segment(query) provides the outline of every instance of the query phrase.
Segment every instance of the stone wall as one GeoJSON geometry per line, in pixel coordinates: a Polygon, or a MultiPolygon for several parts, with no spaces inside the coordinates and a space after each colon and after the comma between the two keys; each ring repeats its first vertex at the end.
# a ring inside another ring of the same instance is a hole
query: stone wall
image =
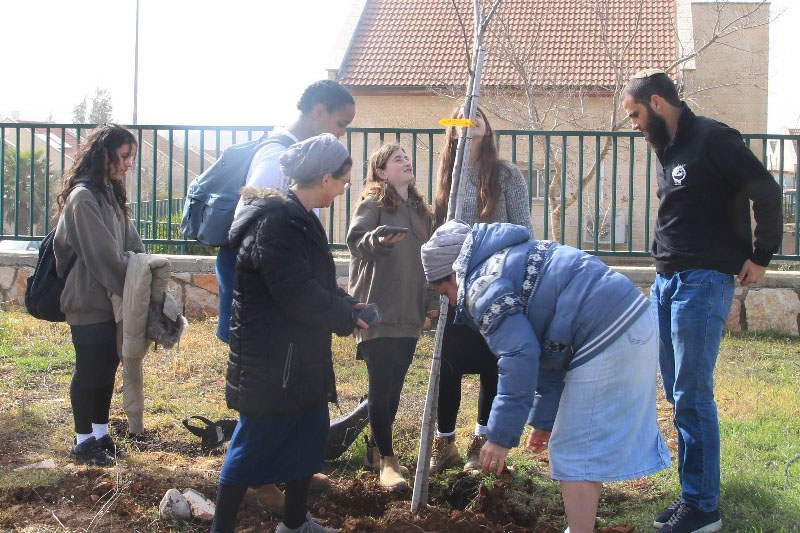
{"type": "MultiPolygon", "coordinates": [[[[740,287],[736,289],[731,311],[726,323],[726,329],[735,332],[749,331],[754,332],[774,331],[792,335],[800,335],[800,272],[770,271],[758,286],[740,287]]],[[[168,256],[172,264],[173,274],[169,287],[188,319],[202,319],[217,316],[217,284],[214,272],[214,257],[200,256],[168,256]]],[[[36,252],[2,252],[0,256],[0,298],[3,308],[23,305],[25,281],[32,272],[37,258],[36,252]]],[[[616,270],[624,274],[645,294],[649,294],[649,287],[655,275],[654,268],[647,266],[616,266],[616,270]]],[[[347,259],[336,259],[337,281],[344,289],[347,285],[348,267],[347,259]]]]}

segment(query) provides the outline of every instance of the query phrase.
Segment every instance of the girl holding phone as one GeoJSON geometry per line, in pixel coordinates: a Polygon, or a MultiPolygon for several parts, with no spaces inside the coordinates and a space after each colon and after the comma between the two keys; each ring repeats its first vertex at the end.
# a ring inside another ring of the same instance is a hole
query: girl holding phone
{"type": "Polygon", "coordinates": [[[380,471],[380,483],[391,491],[406,491],[408,470],[399,465],[392,443],[392,427],[397,411],[404,379],[411,362],[426,314],[433,317],[437,313],[438,299],[434,293],[428,291],[421,264],[420,248],[430,235],[432,216],[423,198],[414,185],[415,180],[411,163],[401,146],[387,143],[371,155],[367,175],[367,183],[354,214],[347,238],[348,247],[351,253],[349,283],[350,292],[357,301],[377,305],[382,321],[358,333],[357,359],[364,359],[367,366],[369,383],[368,400],[372,438],[367,447],[366,466],[380,471]]]}

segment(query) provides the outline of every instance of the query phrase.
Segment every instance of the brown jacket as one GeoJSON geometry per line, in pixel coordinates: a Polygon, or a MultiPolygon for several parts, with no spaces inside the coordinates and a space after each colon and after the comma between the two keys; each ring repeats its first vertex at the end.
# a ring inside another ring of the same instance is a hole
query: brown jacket
{"type": "Polygon", "coordinates": [[[431,223],[418,214],[411,199],[400,206],[394,214],[378,207],[376,199],[370,195],[357,206],[347,236],[347,244],[351,254],[349,269],[349,292],[357,301],[377,304],[382,318],[382,322],[360,333],[359,341],[382,337],[419,337],[427,310],[438,309],[438,298],[434,292],[429,290],[425,280],[420,257],[420,247],[430,237],[431,223]],[[409,231],[403,240],[392,246],[385,246],[381,244],[375,230],[382,225],[408,227],[409,231]]]}

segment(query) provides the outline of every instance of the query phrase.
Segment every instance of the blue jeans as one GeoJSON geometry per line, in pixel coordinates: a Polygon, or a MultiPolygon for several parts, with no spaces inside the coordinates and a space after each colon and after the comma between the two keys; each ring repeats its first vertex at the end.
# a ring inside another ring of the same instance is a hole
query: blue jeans
{"type": "Polygon", "coordinates": [[[657,313],[659,329],[659,361],[665,397],[673,406],[673,420],[678,436],[678,467],[683,500],[705,511],[712,511],[717,508],[720,486],[720,442],[717,412],[713,389],[713,373],[718,353],[723,327],[730,310],[735,288],[733,276],[712,270],[697,269],[676,272],[669,275],[658,274],[651,290],[651,301],[657,313]]]}
{"type": "Polygon", "coordinates": [[[218,285],[218,326],[216,334],[219,339],[226,343],[229,343],[231,310],[233,297],[236,258],[238,253],[238,248],[226,247],[220,247],[216,261],[215,268],[218,285]]]}

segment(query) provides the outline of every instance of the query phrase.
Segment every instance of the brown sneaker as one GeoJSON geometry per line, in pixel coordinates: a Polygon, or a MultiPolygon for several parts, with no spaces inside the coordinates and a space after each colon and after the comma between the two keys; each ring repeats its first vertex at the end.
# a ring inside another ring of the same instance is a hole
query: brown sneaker
{"type": "Polygon", "coordinates": [[[448,437],[437,437],[434,439],[433,448],[430,464],[430,474],[438,474],[448,467],[457,464],[461,462],[461,457],[456,447],[454,436],[448,437]]]}
{"type": "Polygon", "coordinates": [[[408,490],[408,484],[406,480],[400,473],[400,466],[396,456],[386,456],[380,460],[380,475],[379,480],[382,485],[392,492],[403,492],[408,490]]]}
{"type": "Polygon", "coordinates": [[[274,484],[267,484],[257,487],[249,487],[246,493],[246,497],[255,500],[266,510],[278,516],[282,516],[284,512],[284,493],[274,484]]]}
{"type": "Polygon", "coordinates": [[[485,435],[477,435],[473,434],[467,449],[467,458],[463,470],[466,471],[479,471],[483,468],[480,463],[480,452],[482,447],[486,442],[487,439],[485,435]]]}

